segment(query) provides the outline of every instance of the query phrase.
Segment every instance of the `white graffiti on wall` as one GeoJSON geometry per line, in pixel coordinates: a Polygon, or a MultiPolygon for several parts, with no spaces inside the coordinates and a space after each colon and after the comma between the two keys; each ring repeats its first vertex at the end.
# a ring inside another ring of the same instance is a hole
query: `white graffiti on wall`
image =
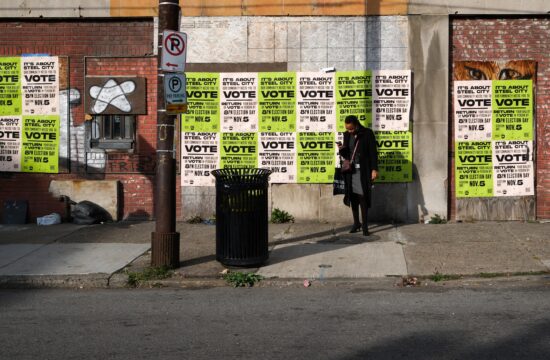
{"type": "Polygon", "coordinates": [[[70,108],[80,103],[81,97],[79,90],[75,89],[71,89],[67,90],[61,90],[59,94],[59,100],[60,104],[64,104],[60,108],[60,145],[59,154],[60,158],[69,159],[69,155],[68,138],[68,124],[73,124],[72,117],[72,112],[70,108]]]}
{"type": "Polygon", "coordinates": [[[90,89],[90,96],[96,100],[92,108],[93,112],[98,114],[101,113],[110,105],[114,106],[124,112],[130,112],[132,108],[130,103],[126,97],[126,94],[132,93],[136,88],[136,84],[132,81],[125,81],[119,85],[114,79],[110,79],[102,86],[92,86],[90,89]]]}

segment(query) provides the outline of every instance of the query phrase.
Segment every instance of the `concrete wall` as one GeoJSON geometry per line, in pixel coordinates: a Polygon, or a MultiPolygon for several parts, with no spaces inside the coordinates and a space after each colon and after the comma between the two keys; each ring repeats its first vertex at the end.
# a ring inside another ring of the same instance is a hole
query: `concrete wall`
{"type": "MultiPolygon", "coordinates": [[[[236,71],[235,64],[267,64],[284,63],[287,71],[318,71],[323,68],[333,66],[338,70],[391,69],[411,69],[409,45],[410,27],[407,18],[402,16],[344,17],[240,17],[182,17],[181,29],[188,34],[188,62],[191,66],[199,64],[215,64],[218,71],[236,71]]],[[[349,210],[343,205],[341,196],[332,197],[332,185],[320,185],[275,184],[271,188],[271,206],[286,210],[300,220],[350,220],[349,210]]],[[[419,189],[419,184],[416,180],[414,184],[381,184],[377,186],[371,218],[375,220],[418,221],[418,203],[424,203],[409,194],[410,189],[419,189]]],[[[214,212],[214,189],[195,187],[182,189],[182,214],[185,219],[198,215],[209,218],[214,212]]],[[[414,190],[415,194],[422,192],[414,190]]]]}
{"type": "Polygon", "coordinates": [[[459,14],[462,15],[472,14],[477,15],[502,14],[542,14],[547,13],[550,9],[550,3],[545,0],[500,0],[496,1],[484,0],[424,0],[422,1],[408,1],[408,14],[437,15],[459,14]]]}
{"type": "Polygon", "coordinates": [[[92,1],[86,0],[74,0],[70,1],[52,0],[12,0],[10,1],[2,1],[0,5],[0,17],[15,18],[36,18],[41,17],[46,18],[51,17],[66,18],[75,17],[73,18],[86,17],[109,17],[111,12],[110,9],[111,0],[96,0],[92,1]]]}
{"type": "Polygon", "coordinates": [[[428,219],[435,214],[447,216],[448,166],[448,74],[449,24],[447,16],[409,16],[410,35],[409,44],[411,51],[411,67],[414,75],[413,152],[413,165],[418,176],[408,190],[408,202],[409,220],[413,221],[416,214],[418,220],[428,219]]]}
{"type": "MultiPolygon", "coordinates": [[[[377,15],[409,15],[488,14],[546,14],[550,9],[550,4],[545,0],[501,0],[497,1],[477,0],[425,0],[421,1],[399,0],[320,0],[225,0],[221,2],[198,0],[179,0],[183,15],[207,17],[214,16],[354,16],[377,15]]],[[[158,16],[158,0],[75,0],[71,1],[55,0],[11,0],[0,3],[0,16],[20,18],[25,17],[126,17],[144,16],[149,17],[158,16]]]]}
{"type": "Polygon", "coordinates": [[[111,216],[113,220],[120,220],[119,201],[119,193],[120,183],[115,180],[52,180],[49,187],[49,191],[54,197],[67,196],[73,201],[77,203],[81,201],[91,201],[105,209],[111,216]]]}
{"type": "MultiPolygon", "coordinates": [[[[324,67],[335,66],[337,70],[383,69],[413,69],[414,81],[413,131],[414,181],[410,183],[376,185],[370,217],[372,221],[419,222],[435,214],[447,216],[448,164],[447,158],[448,120],[447,110],[448,70],[448,16],[386,16],[382,17],[264,17],[182,18],[182,28],[189,36],[189,63],[216,63],[223,68],[224,64],[286,62],[288,71],[316,71],[324,67]]],[[[286,210],[298,219],[317,220],[349,220],[349,210],[343,205],[341,196],[333,197],[331,185],[276,184],[271,187],[271,206],[286,210]]],[[[184,218],[197,215],[211,216],[214,211],[214,190],[207,188],[182,188],[182,213],[184,218]]]]}

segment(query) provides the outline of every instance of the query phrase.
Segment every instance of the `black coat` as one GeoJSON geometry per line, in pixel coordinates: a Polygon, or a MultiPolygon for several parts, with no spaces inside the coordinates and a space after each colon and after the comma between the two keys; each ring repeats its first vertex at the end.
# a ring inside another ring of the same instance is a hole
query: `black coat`
{"type": "MultiPolygon", "coordinates": [[[[357,130],[356,135],[359,142],[357,149],[357,154],[359,154],[359,161],[360,169],[356,169],[360,172],[362,190],[369,208],[371,205],[371,184],[372,186],[371,176],[372,170],[378,170],[378,161],[376,140],[372,130],[361,126],[357,130]]],[[[351,133],[345,131],[343,146],[339,153],[344,159],[350,159],[352,155],[353,151],[354,150],[349,148],[351,133]]],[[[349,200],[352,193],[351,180],[351,174],[345,174],[345,190],[344,203],[349,206],[349,200]]]]}

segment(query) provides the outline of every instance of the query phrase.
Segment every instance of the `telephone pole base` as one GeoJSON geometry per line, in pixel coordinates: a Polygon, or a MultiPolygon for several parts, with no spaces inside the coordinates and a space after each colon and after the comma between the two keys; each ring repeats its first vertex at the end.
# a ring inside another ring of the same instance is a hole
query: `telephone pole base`
{"type": "Polygon", "coordinates": [[[178,232],[168,233],[162,233],[152,232],[151,266],[154,267],[167,266],[171,268],[175,268],[179,267],[180,257],[179,259],[180,245],[180,235],[178,232]]]}

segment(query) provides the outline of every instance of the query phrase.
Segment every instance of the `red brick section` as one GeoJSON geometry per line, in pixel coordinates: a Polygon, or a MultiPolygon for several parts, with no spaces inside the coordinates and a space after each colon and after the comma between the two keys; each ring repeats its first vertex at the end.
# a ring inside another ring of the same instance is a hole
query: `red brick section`
{"type": "MultiPolygon", "coordinates": [[[[45,53],[54,56],[68,56],[70,60],[70,87],[78,89],[84,99],[84,57],[91,57],[87,61],[89,74],[99,75],[142,76],[147,78],[148,95],[147,102],[148,114],[138,117],[136,129],[137,141],[136,155],[155,156],[154,150],[156,142],[156,67],[154,58],[148,57],[153,52],[153,24],[151,20],[59,21],[8,21],[0,22],[0,56],[19,56],[26,53],[45,53]],[[96,57],[109,57],[101,59],[96,57]]],[[[150,172],[143,174],[138,173],[126,174],[84,174],[82,163],[77,166],[72,165],[71,174],[50,174],[0,173],[0,205],[6,200],[27,200],[29,204],[29,213],[30,221],[34,221],[36,217],[55,212],[63,213],[62,203],[49,194],[48,189],[51,180],[94,179],[121,180],[124,196],[124,218],[152,218],[154,213],[153,206],[154,175],[150,172]]],[[[71,108],[75,125],[84,123],[83,100],[81,104],[71,108]]],[[[177,216],[181,218],[181,202],[177,200],[177,216]]],[[[177,186],[177,199],[180,199],[179,186],[177,186]]],[[[123,152],[118,158],[126,156],[123,152]]]]}
{"type": "MultiPolygon", "coordinates": [[[[153,195],[154,191],[154,178],[155,164],[139,164],[145,159],[152,160],[156,158],[155,146],[157,133],[156,128],[156,109],[157,81],[156,58],[148,57],[125,58],[109,57],[99,57],[97,58],[87,58],[86,67],[88,76],[136,76],[146,78],[147,94],[147,114],[137,116],[136,133],[136,147],[133,155],[126,152],[114,153],[110,152],[110,158],[115,160],[109,160],[106,165],[106,169],[114,169],[118,172],[129,172],[138,173],[145,169],[143,174],[105,174],[105,179],[117,179],[122,181],[124,194],[124,218],[151,218],[154,213],[153,195]],[[137,161],[132,160],[140,157],[137,161]]],[[[177,217],[180,217],[181,201],[176,201],[177,211],[177,217]]],[[[180,199],[179,195],[180,187],[176,186],[176,199],[180,199]]]]}
{"type": "MultiPolygon", "coordinates": [[[[550,19],[546,17],[534,17],[530,18],[480,18],[452,19],[452,61],[471,60],[487,61],[500,60],[534,60],[538,62],[536,92],[536,180],[537,219],[550,219],[550,41],[550,19]]],[[[454,163],[451,169],[451,218],[455,216],[454,163]]],[[[452,112],[449,119],[450,123],[450,137],[454,138],[452,112]]]]}

